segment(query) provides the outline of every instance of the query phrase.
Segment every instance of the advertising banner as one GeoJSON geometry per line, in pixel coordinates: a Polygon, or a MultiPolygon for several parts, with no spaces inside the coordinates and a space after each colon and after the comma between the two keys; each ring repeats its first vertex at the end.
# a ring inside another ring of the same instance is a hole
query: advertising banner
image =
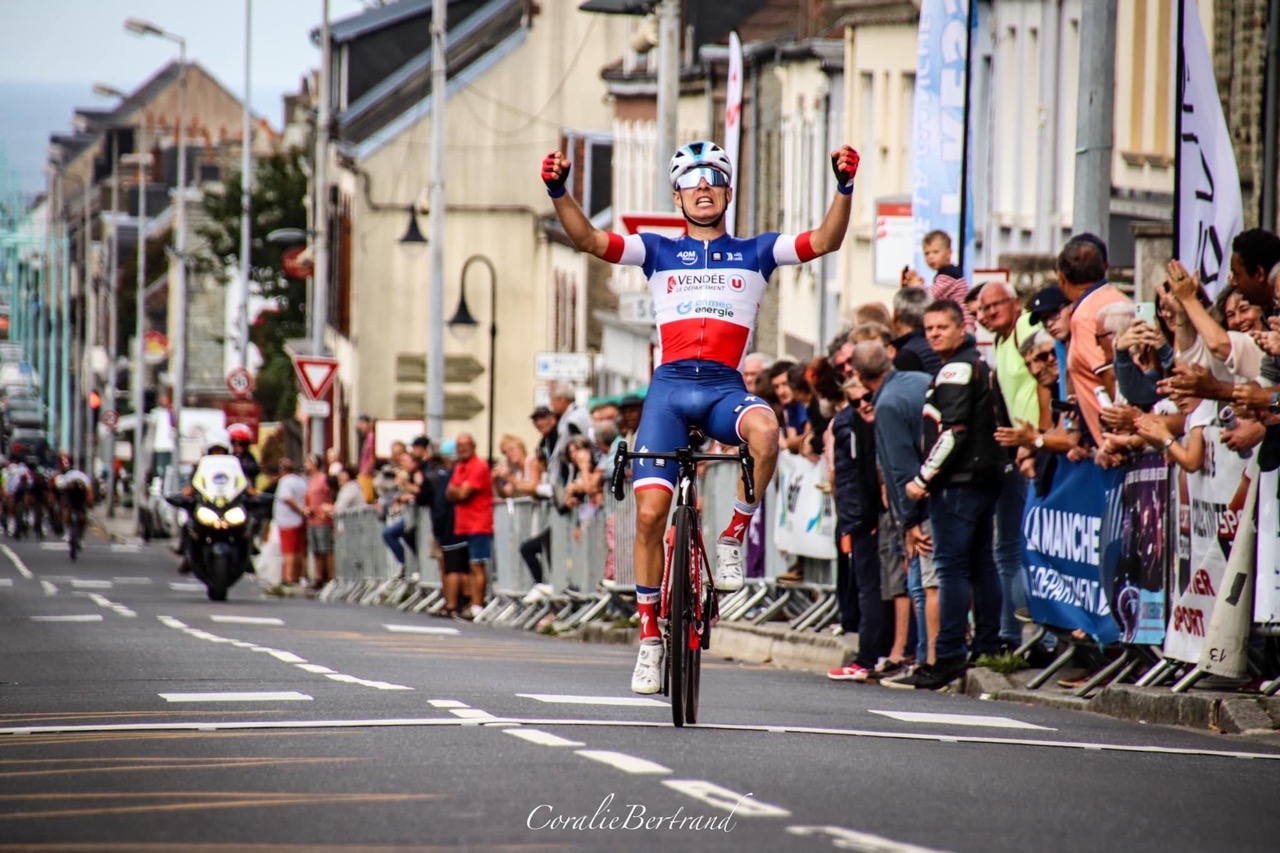
{"type": "Polygon", "coordinates": [[[1114,573],[1106,572],[1112,592],[1112,608],[1120,625],[1122,643],[1156,645],[1163,643],[1167,618],[1165,605],[1166,569],[1172,557],[1166,521],[1169,508],[1169,467],[1161,454],[1149,453],[1140,456],[1126,468],[1120,495],[1119,531],[1107,531],[1106,539],[1118,541],[1116,560],[1112,563],[1104,562],[1104,570],[1114,567],[1114,573]]]}
{"type": "Polygon", "coordinates": [[[1058,461],[1050,492],[1042,499],[1032,489],[1028,495],[1023,522],[1025,583],[1030,614],[1034,622],[1070,630],[1081,629],[1105,644],[1119,640],[1120,632],[1112,613],[1110,589],[1104,581],[1102,568],[1105,555],[1116,548],[1106,535],[1117,527],[1114,523],[1103,526],[1109,505],[1117,507],[1125,473],[1119,469],[1104,470],[1089,461],[1073,463],[1063,458],[1058,461]]]}
{"type": "Polygon", "coordinates": [[[957,258],[963,246],[963,267],[967,281],[971,281],[975,257],[973,216],[961,217],[962,204],[972,210],[972,192],[964,178],[966,166],[966,111],[969,51],[972,38],[971,23],[976,30],[977,14],[970,15],[970,3],[953,0],[923,0],[920,7],[913,131],[913,164],[911,209],[914,222],[914,268],[924,277],[926,284],[932,283],[933,273],[924,262],[921,241],[927,232],[938,229],[950,235],[957,258]],[[960,233],[963,218],[965,234],[960,233]]]}
{"type": "Polygon", "coordinates": [[[1280,471],[1273,470],[1260,474],[1258,491],[1257,546],[1257,574],[1253,621],[1260,624],[1280,624],[1280,471]]]}
{"type": "Polygon", "coordinates": [[[1201,652],[1249,486],[1245,460],[1221,444],[1221,428],[1215,424],[1204,428],[1204,463],[1200,471],[1193,473],[1179,472],[1177,493],[1179,526],[1177,574],[1169,593],[1172,603],[1164,646],[1164,656],[1193,664],[1199,661],[1201,652]]]}
{"type": "Polygon", "coordinates": [[[835,536],[836,520],[834,502],[830,494],[818,487],[828,479],[825,460],[810,461],[799,455],[786,452],[779,454],[776,480],[779,499],[774,526],[775,545],[779,550],[791,555],[830,560],[835,558],[835,536]]]}

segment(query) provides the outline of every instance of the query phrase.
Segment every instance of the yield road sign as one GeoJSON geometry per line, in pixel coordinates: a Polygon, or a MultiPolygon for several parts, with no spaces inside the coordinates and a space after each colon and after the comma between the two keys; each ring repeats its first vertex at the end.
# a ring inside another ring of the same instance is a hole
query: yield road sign
{"type": "Polygon", "coordinates": [[[293,362],[304,395],[307,399],[314,400],[322,398],[327,394],[334,380],[338,367],[338,359],[324,356],[294,355],[293,362]]]}
{"type": "Polygon", "coordinates": [[[687,234],[687,224],[682,213],[674,212],[625,212],[618,214],[619,221],[626,234],[653,233],[672,238],[678,238],[687,234]]]}

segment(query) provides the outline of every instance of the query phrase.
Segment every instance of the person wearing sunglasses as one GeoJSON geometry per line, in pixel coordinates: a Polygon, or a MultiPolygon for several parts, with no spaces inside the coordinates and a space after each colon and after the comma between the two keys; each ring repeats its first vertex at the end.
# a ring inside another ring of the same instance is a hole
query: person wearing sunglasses
{"type": "MultiPolygon", "coordinates": [[[[674,239],[651,233],[624,236],[595,228],[567,188],[572,163],[559,150],[546,155],[540,173],[562,227],[576,248],[614,264],[640,266],[648,280],[662,356],[650,384],[635,446],[666,453],[687,445],[689,428],[696,427],[726,446],[747,443],[754,461],[756,496],[762,496],[775,471],[780,429],[772,407],[745,387],[739,370],[748,348],[767,283],[777,266],[803,264],[839,249],[848,227],[859,154],[846,144],[831,152],[835,191],[823,222],[815,229],[797,234],[768,233],[743,239],[729,234],[724,217],[733,196],[733,164],[723,148],[707,140],[682,145],[668,163],[672,205],[685,217],[686,235],[674,239]]],[[[642,645],[632,680],[633,692],[654,693],[661,689],[662,649],[656,613],[663,568],[663,540],[677,472],[676,466],[658,467],[638,459],[632,466],[636,501],[635,576],[642,645]]],[[[744,536],[759,503],[746,504],[741,487],[732,519],[717,543],[713,577],[716,588],[730,592],[743,586],[744,536]]]]}

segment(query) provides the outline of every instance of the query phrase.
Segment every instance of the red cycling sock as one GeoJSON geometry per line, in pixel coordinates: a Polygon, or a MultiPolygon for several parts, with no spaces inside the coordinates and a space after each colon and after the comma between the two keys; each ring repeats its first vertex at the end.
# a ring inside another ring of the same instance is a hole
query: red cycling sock
{"type": "Polygon", "coordinates": [[[740,542],[744,540],[745,534],[758,505],[751,507],[745,511],[740,504],[735,503],[734,514],[728,526],[720,535],[721,539],[733,538],[740,542]]]}
{"type": "Polygon", "coordinates": [[[640,622],[640,637],[641,641],[661,638],[656,610],[657,606],[656,602],[637,603],[640,622]]]}

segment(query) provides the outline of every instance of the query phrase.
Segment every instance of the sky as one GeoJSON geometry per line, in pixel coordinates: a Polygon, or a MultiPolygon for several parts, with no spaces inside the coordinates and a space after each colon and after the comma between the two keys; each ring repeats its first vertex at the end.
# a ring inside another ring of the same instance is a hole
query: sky
{"type": "MultiPolygon", "coordinates": [[[[128,93],[179,54],[177,44],[154,36],[141,37],[124,30],[123,21],[137,16],[186,39],[188,58],[201,64],[238,96],[244,91],[245,0],[0,0],[0,156],[25,193],[44,189],[42,168],[49,133],[67,131],[74,107],[109,107],[113,104],[92,94],[93,83],[102,82],[128,93]]],[[[296,90],[304,73],[319,66],[319,49],[310,42],[309,32],[320,25],[324,0],[252,0],[251,100],[253,109],[279,128],[282,115],[281,95],[296,90]]],[[[329,0],[331,21],[347,17],[364,9],[363,0],[329,0]]]]}

